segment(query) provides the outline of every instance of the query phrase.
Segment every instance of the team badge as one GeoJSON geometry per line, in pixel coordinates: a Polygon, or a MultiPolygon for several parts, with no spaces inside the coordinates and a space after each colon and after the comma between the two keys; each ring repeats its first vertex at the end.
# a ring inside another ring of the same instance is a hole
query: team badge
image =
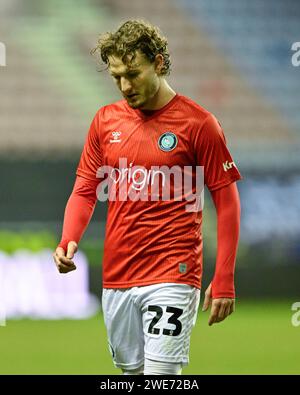
{"type": "Polygon", "coordinates": [[[178,140],[175,134],[171,132],[165,132],[159,137],[158,144],[160,149],[166,152],[171,151],[177,146],[178,140]]]}

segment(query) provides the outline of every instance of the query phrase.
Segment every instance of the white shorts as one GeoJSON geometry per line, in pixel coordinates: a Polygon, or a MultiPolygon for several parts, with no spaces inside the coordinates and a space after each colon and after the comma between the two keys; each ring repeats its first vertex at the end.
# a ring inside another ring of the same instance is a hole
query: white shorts
{"type": "Polygon", "coordinates": [[[154,285],[120,289],[103,289],[102,300],[102,306],[110,350],[116,367],[129,370],[141,367],[144,363],[144,357],[157,361],[177,363],[187,365],[189,361],[189,348],[191,331],[196,322],[200,297],[200,290],[189,285],[170,283],[163,283],[154,285]]]}

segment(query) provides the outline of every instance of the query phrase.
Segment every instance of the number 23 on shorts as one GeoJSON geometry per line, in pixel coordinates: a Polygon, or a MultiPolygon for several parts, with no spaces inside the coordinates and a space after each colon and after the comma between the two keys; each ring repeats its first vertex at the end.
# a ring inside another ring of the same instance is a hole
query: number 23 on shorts
{"type": "Polygon", "coordinates": [[[147,312],[156,312],[150,323],[147,332],[152,335],[160,335],[162,334],[168,336],[177,336],[181,333],[182,329],[182,324],[179,319],[183,312],[182,309],[170,306],[167,306],[165,310],[160,306],[154,305],[149,305],[147,312]],[[167,327],[162,329],[158,328],[159,323],[163,316],[163,314],[168,314],[167,324],[171,324],[167,327]],[[170,328],[171,325],[171,330],[170,328]]]}

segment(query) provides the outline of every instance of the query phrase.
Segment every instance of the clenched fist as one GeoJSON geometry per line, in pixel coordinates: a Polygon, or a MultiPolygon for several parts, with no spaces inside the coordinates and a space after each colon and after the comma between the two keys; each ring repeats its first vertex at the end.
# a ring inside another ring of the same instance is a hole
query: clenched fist
{"type": "Polygon", "coordinates": [[[74,254],[77,252],[78,246],[77,248],[77,243],[74,241],[70,241],[68,244],[67,250],[67,254],[65,254],[65,250],[61,247],[57,247],[55,252],[53,254],[54,261],[56,265],[59,272],[62,273],[67,273],[71,271],[76,270],[76,266],[73,261],[74,254]]]}

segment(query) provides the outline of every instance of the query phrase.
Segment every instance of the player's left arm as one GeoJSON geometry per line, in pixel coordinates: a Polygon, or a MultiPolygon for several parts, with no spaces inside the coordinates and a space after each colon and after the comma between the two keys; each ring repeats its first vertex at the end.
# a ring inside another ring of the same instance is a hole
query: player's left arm
{"type": "Polygon", "coordinates": [[[213,280],[205,292],[205,298],[202,311],[206,311],[211,306],[209,321],[209,326],[222,321],[234,311],[235,307],[234,272],[239,237],[240,219],[240,203],[239,194],[236,182],[233,182],[217,190],[211,191],[211,195],[217,212],[217,256],[215,272],[213,280]]]}

